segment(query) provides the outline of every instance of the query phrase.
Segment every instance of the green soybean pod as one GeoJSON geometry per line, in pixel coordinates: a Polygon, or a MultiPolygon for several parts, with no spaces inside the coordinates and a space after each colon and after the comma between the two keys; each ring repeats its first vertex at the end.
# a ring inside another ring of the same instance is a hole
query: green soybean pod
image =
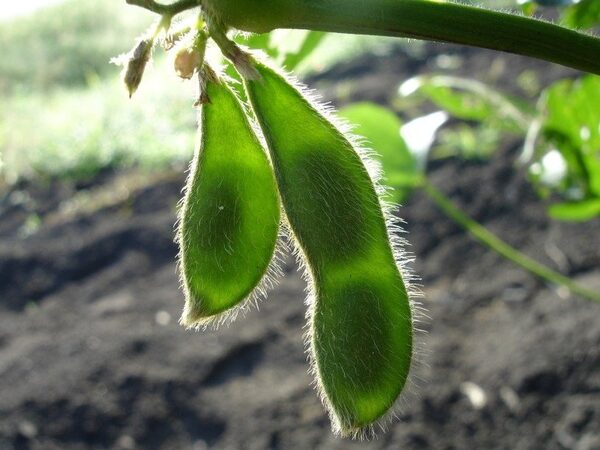
{"type": "Polygon", "coordinates": [[[256,136],[238,99],[226,84],[213,81],[207,83],[205,93],[211,101],[202,106],[199,130],[199,140],[188,179],[179,221],[180,271],[186,296],[186,304],[181,321],[185,326],[199,326],[215,320],[221,322],[239,308],[234,308],[261,291],[274,266],[270,264],[274,256],[280,221],[280,203],[273,171],[265,151],[256,136]]]}
{"type": "Polygon", "coordinates": [[[367,430],[391,410],[404,387],[411,367],[413,348],[413,329],[411,304],[402,272],[400,250],[391,237],[390,225],[381,202],[377,185],[371,177],[353,141],[328,118],[328,114],[315,105],[281,75],[263,64],[256,63],[261,80],[246,80],[245,84],[249,99],[267,142],[274,168],[284,209],[309,271],[313,294],[309,301],[310,328],[308,342],[320,393],[332,419],[334,430],[344,435],[356,436],[367,430]]]}

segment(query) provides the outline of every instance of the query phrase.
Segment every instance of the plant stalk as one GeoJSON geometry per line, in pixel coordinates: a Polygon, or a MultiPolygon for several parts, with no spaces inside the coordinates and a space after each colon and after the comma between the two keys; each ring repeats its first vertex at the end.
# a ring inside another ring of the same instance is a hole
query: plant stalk
{"type": "Polygon", "coordinates": [[[428,0],[201,0],[203,9],[223,23],[241,30],[259,33],[267,32],[277,28],[305,29],[319,31],[404,37],[474,46],[507,52],[545,60],[591,73],[600,74],[600,38],[595,37],[543,21],[522,16],[454,3],[428,0]]]}
{"type": "Polygon", "coordinates": [[[587,299],[600,303],[600,292],[592,290],[582,286],[571,279],[534,260],[503,241],[480,224],[469,217],[454,205],[450,199],[448,198],[428,181],[424,179],[421,186],[428,195],[441,210],[459,225],[471,234],[476,240],[527,271],[552,284],[566,287],[574,294],[587,299]]]}

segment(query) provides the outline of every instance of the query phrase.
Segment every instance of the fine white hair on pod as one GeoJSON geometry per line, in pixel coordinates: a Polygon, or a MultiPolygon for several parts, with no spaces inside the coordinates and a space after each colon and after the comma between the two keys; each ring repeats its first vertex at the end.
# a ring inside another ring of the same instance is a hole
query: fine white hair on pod
{"type": "MultiPolygon", "coordinates": [[[[261,279],[248,295],[234,306],[218,314],[205,317],[198,318],[191,309],[193,303],[183,268],[183,245],[185,237],[183,233],[183,216],[186,209],[186,202],[190,200],[187,191],[191,185],[193,176],[197,172],[198,156],[202,149],[202,137],[200,133],[197,140],[194,156],[187,170],[187,179],[182,191],[183,195],[178,205],[178,214],[175,226],[175,241],[179,249],[177,260],[177,270],[179,274],[181,288],[185,293],[186,297],[185,306],[179,322],[183,326],[189,329],[203,330],[209,328],[215,329],[233,322],[238,316],[242,316],[253,307],[258,308],[259,304],[276,285],[283,276],[282,269],[286,246],[285,239],[286,235],[280,222],[275,245],[272,257],[261,279]]],[[[214,83],[232,83],[224,74],[217,74],[206,66],[203,72],[214,83]]],[[[269,158],[263,142],[258,139],[265,156],[269,158]]],[[[199,111],[198,122],[202,123],[203,106],[199,111]]],[[[243,103],[232,89],[232,93],[244,109],[243,103]]],[[[256,133],[256,125],[250,122],[251,129],[256,133]]],[[[202,97],[202,91],[198,94],[202,97]]],[[[201,133],[201,126],[198,131],[201,133]]]]}
{"type": "MultiPolygon", "coordinates": [[[[415,257],[404,249],[409,245],[401,235],[406,232],[401,227],[402,220],[394,215],[395,206],[384,199],[388,188],[382,183],[383,175],[381,166],[375,159],[376,152],[365,145],[365,139],[352,134],[352,126],[337,116],[332,105],[320,103],[318,94],[301,83],[294,77],[269,63],[267,58],[260,53],[254,53],[254,57],[263,64],[276,72],[298,91],[313,108],[335,127],[341,139],[347,140],[360,158],[368,173],[379,200],[379,205],[385,220],[388,240],[391,247],[396,265],[403,279],[410,303],[413,333],[413,352],[409,375],[403,391],[389,411],[374,423],[364,427],[348,430],[343,428],[328,399],[319,377],[317,365],[314,356],[314,345],[311,324],[315,311],[316,289],[309,262],[298,244],[288,220],[282,229],[289,234],[294,254],[306,285],[307,322],[304,335],[305,347],[310,364],[309,370],[313,377],[313,383],[322,402],[329,413],[334,433],[355,439],[371,439],[379,432],[386,429],[393,419],[397,419],[410,397],[415,395],[422,380],[418,374],[424,365],[425,354],[422,336],[424,332],[421,328],[423,322],[429,319],[421,302],[423,296],[419,278],[410,267],[415,257]]],[[[258,132],[262,134],[259,127],[258,132]]]]}

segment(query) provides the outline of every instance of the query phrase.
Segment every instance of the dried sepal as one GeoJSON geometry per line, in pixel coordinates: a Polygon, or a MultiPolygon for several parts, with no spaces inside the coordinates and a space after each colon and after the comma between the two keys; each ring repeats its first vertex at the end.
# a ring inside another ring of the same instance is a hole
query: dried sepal
{"type": "Polygon", "coordinates": [[[175,47],[175,45],[179,43],[191,30],[191,26],[186,26],[176,31],[167,34],[164,38],[161,43],[162,48],[166,51],[168,51],[175,47]]]}
{"type": "Polygon", "coordinates": [[[198,72],[198,100],[194,103],[194,107],[199,107],[211,103],[211,100],[208,91],[207,87],[208,83],[220,83],[219,79],[216,73],[212,69],[211,67],[206,64],[205,63],[198,72]]]}
{"type": "Polygon", "coordinates": [[[134,48],[129,52],[112,59],[111,62],[118,65],[122,65],[124,69],[122,74],[123,80],[128,91],[130,99],[137,90],[141,82],[147,64],[150,59],[154,42],[154,38],[141,38],[134,48]]]}

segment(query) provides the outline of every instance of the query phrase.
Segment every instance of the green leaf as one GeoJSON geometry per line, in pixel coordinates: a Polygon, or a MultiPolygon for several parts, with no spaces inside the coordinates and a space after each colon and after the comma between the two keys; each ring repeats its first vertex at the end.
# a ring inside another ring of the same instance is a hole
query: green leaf
{"type": "Polygon", "coordinates": [[[535,0],[535,3],[539,4],[539,5],[548,7],[563,6],[570,5],[574,3],[574,0],[535,0]]]}
{"type": "Polygon", "coordinates": [[[317,49],[322,42],[324,37],[326,36],[326,33],[317,31],[310,31],[305,33],[304,39],[298,49],[294,52],[286,54],[283,64],[287,70],[293,70],[317,49]]]}
{"type": "Polygon", "coordinates": [[[235,39],[236,42],[254,49],[259,49],[263,51],[267,54],[272,57],[276,57],[278,54],[277,48],[271,45],[271,38],[269,33],[264,33],[262,34],[238,35],[235,39]]]}
{"type": "Polygon", "coordinates": [[[479,97],[465,92],[457,92],[448,87],[438,86],[431,83],[426,83],[421,88],[421,92],[427,96],[432,101],[452,115],[461,119],[481,121],[486,120],[493,112],[489,105],[479,97]]]}
{"type": "Polygon", "coordinates": [[[355,126],[354,132],[367,139],[368,145],[376,151],[376,156],[382,164],[387,183],[394,189],[391,200],[398,202],[404,201],[417,182],[420,174],[416,160],[407,147],[399,132],[402,124],[399,118],[388,109],[372,103],[365,102],[351,105],[342,109],[339,114],[355,126]]]}
{"type": "Polygon", "coordinates": [[[593,219],[600,216],[600,198],[592,198],[577,202],[560,203],[552,205],[548,208],[548,214],[555,219],[567,221],[585,221],[593,219]]]}
{"type": "Polygon", "coordinates": [[[400,89],[401,94],[405,91],[404,96],[417,91],[441,108],[445,110],[453,116],[460,119],[481,122],[492,122],[499,129],[518,134],[523,134],[529,121],[530,109],[520,101],[503,94],[478,81],[472,79],[440,75],[413,78],[404,83],[400,89]]]}
{"type": "Polygon", "coordinates": [[[564,14],[564,18],[561,24],[572,28],[583,29],[591,28],[600,23],[600,1],[596,0],[583,0],[578,3],[568,8],[564,14]]]}
{"type": "Polygon", "coordinates": [[[488,124],[484,124],[476,126],[471,126],[466,123],[460,123],[453,127],[448,127],[440,131],[437,140],[440,143],[432,149],[431,153],[434,158],[443,158],[457,156],[467,159],[478,160],[487,160],[499,146],[501,136],[501,132],[495,127],[488,124]]]}
{"type": "Polygon", "coordinates": [[[584,196],[600,198],[600,78],[593,76],[588,76],[578,80],[564,80],[556,83],[546,91],[546,118],[542,131],[545,138],[555,145],[567,161],[571,187],[578,187],[584,189],[584,196]]]}
{"type": "MultiPolygon", "coordinates": [[[[236,37],[236,42],[247,46],[253,49],[261,50],[274,59],[289,70],[293,70],[315,51],[322,42],[327,33],[314,31],[298,30],[277,30],[270,33],[243,35],[236,37]]],[[[244,88],[242,88],[240,76],[231,64],[227,64],[225,71],[228,76],[238,81],[233,87],[242,100],[246,100],[244,88]]]]}
{"type": "Polygon", "coordinates": [[[261,50],[290,70],[295,68],[319,46],[327,33],[317,31],[297,30],[288,30],[282,29],[268,33],[245,35],[239,35],[235,40],[239,43],[247,46],[251,48],[261,50]]]}

